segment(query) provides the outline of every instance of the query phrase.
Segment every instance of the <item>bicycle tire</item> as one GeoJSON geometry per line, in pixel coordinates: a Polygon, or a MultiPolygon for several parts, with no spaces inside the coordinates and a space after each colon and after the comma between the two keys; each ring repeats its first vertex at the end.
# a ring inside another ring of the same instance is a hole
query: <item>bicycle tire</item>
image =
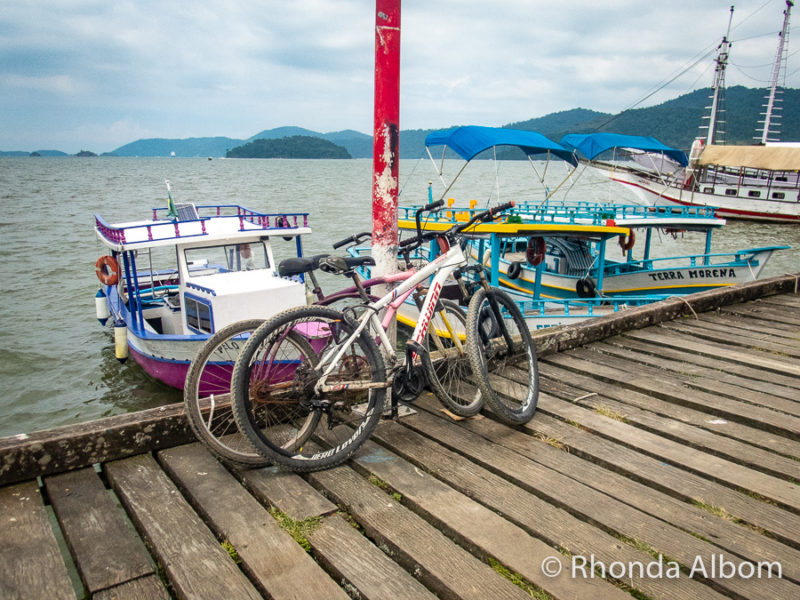
{"type": "Polygon", "coordinates": [[[524,424],[533,417],[538,401],[539,390],[538,369],[534,342],[518,306],[508,294],[495,288],[487,289],[480,288],[470,301],[467,317],[467,353],[484,400],[499,420],[510,425],[524,424]]]}
{"type": "Polygon", "coordinates": [[[239,466],[252,467],[266,465],[267,461],[253,446],[247,437],[240,433],[234,419],[231,404],[231,383],[235,362],[248,336],[264,323],[264,319],[250,319],[231,324],[218,331],[207,340],[195,355],[187,372],[183,393],[186,418],[197,439],[213,454],[219,459],[239,466]]]}
{"type": "MultiPolygon", "coordinates": [[[[341,389],[317,395],[313,387],[320,374],[319,361],[325,352],[348,338],[354,329],[341,312],[322,306],[302,306],[279,313],[256,330],[243,349],[234,369],[233,386],[234,393],[233,412],[237,424],[259,453],[273,463],[298,472],[307,472],[330,468],[342,463],[368,439],[380,420],[386,394],[385,386],[359,391],[344,385],[341,389]]],[[[328,378],[328,383],[360,381],[385,385],[386,375],[384,363],[376,344],[365,331],[358,336],[328,378]]]]}
{"type": "Polygon", "coordinates": [[[464,311],[457,303],[450,300],[440,299],[430,323],[425,342],[429,351],[423,361],[429,385],[439,400],[448,410],[458,416],[467,418],[479,413],[483,405],[481,390],[473,383],[472,368],[466,349],[467,321],[464,311]],[[438,356],[431,356],[430,352],[438,353],[438,356]]]}

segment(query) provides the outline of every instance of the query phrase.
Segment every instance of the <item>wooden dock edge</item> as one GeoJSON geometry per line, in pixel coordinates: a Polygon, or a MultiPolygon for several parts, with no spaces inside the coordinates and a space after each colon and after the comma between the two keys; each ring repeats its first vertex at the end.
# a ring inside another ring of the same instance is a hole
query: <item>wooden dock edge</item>
{"type": "MultiPolygon", "coordinates": [[[[0,438],[0,485],[33,479],[39,476],[58,473],[192,442],[195,438],[185,419],[182,402],[171,405],[33,433],[0,438]]],[[[642,328],[662,322],[764,297],[788,293],[800,293],[800,273],[796,273],[666,300],[645,306],[635,307],[606,316],[587,320],[577,324],[533,332],[538,352],[541,356],[566,350],[627,331],[642,328]]]]}

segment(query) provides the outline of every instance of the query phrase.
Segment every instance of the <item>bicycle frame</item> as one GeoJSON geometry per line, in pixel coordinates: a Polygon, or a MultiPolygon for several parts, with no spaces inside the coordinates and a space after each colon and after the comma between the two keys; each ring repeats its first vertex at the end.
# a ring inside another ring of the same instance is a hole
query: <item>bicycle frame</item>
{"type": "MultiPolygon", "coordinates": [[[[336,391],[344,389],[367,389],[387,386],[386,384],[357,381],[349,382],[339,382],[333,385],[326,384],[327,378],[357,337],[370,325],[376,330],[383,352],[390,359],[386,369],[391,369],[397,362],[397,355],[386,333],[387,329],[397,310],[411,293],[422,283],[434,275],[433,279],[420,311],[420,315],[413,333],[411,340],[419,344],[424,340],[445,280],[458,268],[467,264],[467,258],[459,244],[454,244],[448,251],[417,271],[409,271],[385,276],[384,280],[389,283],[402,282],[394,289],[376,301],[367,306],[367,312],[358,319],[358,325],[347,340],[325,353],[318,364],[324,366],[324,372],[315,386],[315,391],[320,392],[336,391]],[[386,307],[387,310],[382,322],[379,318],[378,313],[386,307]]],[[[391,377],[387,377],[388,382],[391,383],[391,377]]]]}

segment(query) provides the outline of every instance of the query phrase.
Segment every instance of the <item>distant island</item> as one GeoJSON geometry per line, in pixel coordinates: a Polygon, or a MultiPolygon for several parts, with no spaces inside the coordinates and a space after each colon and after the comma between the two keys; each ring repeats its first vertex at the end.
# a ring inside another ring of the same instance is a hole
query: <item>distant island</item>
{"type": "Polygon", "coordinates": [[[226,158],[272,158],[295,159],[350,159],[351,157],[347,149],[322,138],[303,135],[293,135],[293,136],[274,139],[257,139],[227,151],[226,158]]]}
{"type": "MultiPolygon", "coordinates": [[[[100,156],[137,157],[187,157],[336,158],[372,158],[373,146],[371,135],[352,130],[322,133],[294,126],[285,126],[262,131],[246,139],[211,137],[177,139],[157,138],[139,139],[100,156]],[[330,144],[316,145],[325,140],[330,144]]],[[[656,137],[666,145],[688,151],[707,112],[710,88],[693,91],[655,106],[627,110],[615,115],[582,108],[575,108],[501,126],[538,132],[556,142],[569,133],[587,133],[600,131],[656,137]]],[[[752,144],[758,132],[766,89],[733,86],[726,89],[726,144],[752,144]]],[[[786,141],[800,141],[800,89],[784,88],[779,139],[786,141]]],[[[400,159],[417,159],[426,156],[424,140],[433,129],[400,130],[400,159]]],[[[0,157],[51,156],[68,156],[63,152],[52,150],[39,150],[34,152],[0,151],[0,157]]],[[[502,159],[524,158],[521,153],[503,152],[502,159]]],[[[479,123],[445,123],[438,129],[479,123]]]]}

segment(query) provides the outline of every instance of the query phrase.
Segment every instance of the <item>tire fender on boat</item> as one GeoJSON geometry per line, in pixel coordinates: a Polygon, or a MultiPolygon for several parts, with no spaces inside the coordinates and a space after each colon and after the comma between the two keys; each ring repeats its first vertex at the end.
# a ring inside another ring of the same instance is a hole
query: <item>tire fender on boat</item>
{"type": "Polygon", "coordinates": [[[596,296],[596,286],[593,280],[587,277],[578,280],[576,284],[576,292],[579,297],[584,298],[590,298],[596,296]]]}
{"type": "Polygon", "coordinates": [[[545,259],[546,244],[544,238],[536,236],[538,237],[529,237],[526,249],[526,260],[533,266],[539,265],[545,259]]]}
{"type": "Polygon", "coordinates": [[[119,267],[115,258],[109,255],[105,255],[98,259],[95,264],[96,270],[96,274],[101,283],[107,286],[115,285],[119,280],[119,267]]]}
{"type": "Polygon", "coordinates": [[[520,261],[512,261],[509,265],[507,271],[507,275],[511,280],[517,279],[521,275],[522,271],[522,267],[520,261]]]}
{"type": "Polygon", "coordinates": [[[631,230],[628,236],[620,235],[618,239],[619,244],[623,251],[627,251],[633,248],[635,241],[635,234],[633,230],[631,230]]]}

